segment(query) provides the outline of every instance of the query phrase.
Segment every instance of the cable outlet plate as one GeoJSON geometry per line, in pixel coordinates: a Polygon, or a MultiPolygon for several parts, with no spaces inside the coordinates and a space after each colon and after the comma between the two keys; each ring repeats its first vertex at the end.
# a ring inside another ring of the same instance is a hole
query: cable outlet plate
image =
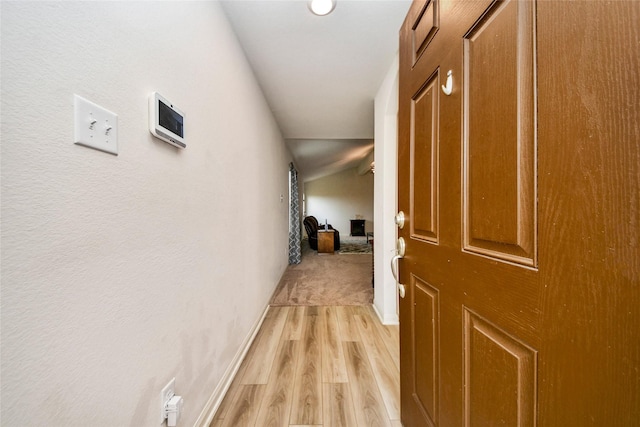
{"type": "Polygon", "coordinates": [[[166,419],[165,407],[167,403],[175,394],[175,377],[173,377],[166,386],[162,389],[160,399],[161,413],[160,424],[164,423],[166,419]]]}

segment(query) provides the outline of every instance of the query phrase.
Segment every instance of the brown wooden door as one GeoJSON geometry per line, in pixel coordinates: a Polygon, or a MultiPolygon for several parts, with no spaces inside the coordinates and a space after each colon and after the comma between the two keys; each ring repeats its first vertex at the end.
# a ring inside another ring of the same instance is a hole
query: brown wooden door
{"type": "Polygon", "coordinates": [[[406,241],[406,255],[398,264],[407,295],[400,300],[401,384],[402,424],[408,426],[640,426],[640,80],[640,2],[468,1],[414,1],[400,33],[400,71],[398,205],[408,218],[398,235],[406,241]],[[451,94],[446,94],[449,69],[452,77],[451,94]]]}

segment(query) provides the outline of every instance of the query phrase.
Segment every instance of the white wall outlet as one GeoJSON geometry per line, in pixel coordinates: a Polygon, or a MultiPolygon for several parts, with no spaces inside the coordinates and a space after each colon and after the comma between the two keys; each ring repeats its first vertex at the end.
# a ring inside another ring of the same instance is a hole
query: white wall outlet
{"type": "Polygon", "coordinates": [[[118,142],[117,115],[77,95],[74,95],[74,143],[116,155],[118,154],[118,142]]]}
{"type": "Polygon", "coordinates": [[[175,394],[175,377],[173,377],[166,386],[162,389],[160,399],[161,415],[160,424],[163,424],[166,418],[166,405],[175,394]]]}

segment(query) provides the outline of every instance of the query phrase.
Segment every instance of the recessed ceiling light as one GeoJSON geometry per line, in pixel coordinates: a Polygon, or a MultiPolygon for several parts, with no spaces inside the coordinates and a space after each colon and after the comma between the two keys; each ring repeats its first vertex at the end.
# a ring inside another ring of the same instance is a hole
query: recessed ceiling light
{"type": "Polygon", "coordinates": [[[332,12],[335,8],[337,0],[309,0],[308,5],[309,9],[315,14],[319,16],[323,16],[327,15],[332,12]]]}

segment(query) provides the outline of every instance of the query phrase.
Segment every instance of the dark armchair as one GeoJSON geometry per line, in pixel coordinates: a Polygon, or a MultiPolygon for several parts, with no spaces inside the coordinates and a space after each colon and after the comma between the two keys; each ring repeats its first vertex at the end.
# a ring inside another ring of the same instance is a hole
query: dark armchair
{"type": "MultiPolygon", "coordinates": [[[[308,236],[310,247],[314,250],[318,249],[318,240],[317,234],[319,227],[324,227],[324,225],[319,225],[317,219],[313,216],[307,216],[303,222],[308,236]]],[[[340,249],[340,240],[339,231],[334,229],[331,225],[327,225],[330,230],[334,230],[334,250],[336,251],[340,249]]]]}

